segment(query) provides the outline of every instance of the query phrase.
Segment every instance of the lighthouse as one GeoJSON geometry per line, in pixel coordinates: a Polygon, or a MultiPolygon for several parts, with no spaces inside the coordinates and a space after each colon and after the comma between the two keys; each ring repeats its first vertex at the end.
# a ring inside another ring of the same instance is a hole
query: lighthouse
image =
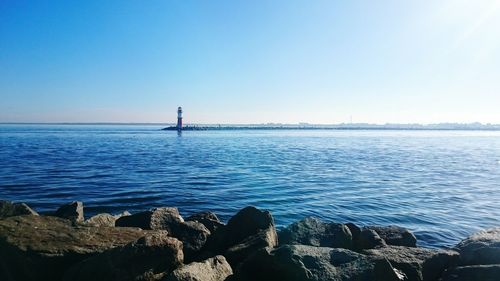
{"type": "Polygon", "coordinates": [[[178,107],[177,114],[177,130],[180,131],[182,130],[182,107],[178,107]]]}

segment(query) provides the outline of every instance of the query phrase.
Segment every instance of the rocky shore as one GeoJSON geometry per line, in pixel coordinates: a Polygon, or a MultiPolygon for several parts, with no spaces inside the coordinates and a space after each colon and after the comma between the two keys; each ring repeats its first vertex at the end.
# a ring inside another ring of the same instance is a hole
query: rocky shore
{"type": "Polygon", "coordinates": [[[101,214],[85,219],[83,203],[73,202],[62,206],[50,214],[40,215],[25,204],[0,201],[0,280],[6,281],[43,280],[76,280],[109,281],[116,280],[251,281],[283,280],[298,281],[314,280],[357,281],[500,281],[500,227],[482,231],[467,238],[451,249],[429,249],[417,247],[415,236],[409,230],[395,226],[370,226],[361,228],[351,223],[345,224],[321,221],[315,218],[304,218],[277,232],[271,213],[254,207],[245,207],[237,213],[225,224],[212,212],[202,212],[183,218],[174,207],[157,208],[133,214],[126,212],[117,215],[101,214]]]}

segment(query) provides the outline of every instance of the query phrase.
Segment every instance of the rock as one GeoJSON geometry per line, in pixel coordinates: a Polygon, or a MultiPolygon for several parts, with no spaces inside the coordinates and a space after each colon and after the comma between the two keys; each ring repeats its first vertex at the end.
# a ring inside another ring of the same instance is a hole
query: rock
{"type": "Polygon", "coordinates": [[[138,227],[143,229],[160,230],[166,230],[171,232],[171,227],[173,224],[180,223],[184,221],[180,215],[177,208],[173,207],[163,207],[161,208],[156,208],[151,210],[138,213],[128,216],[123,216],[116,220],[115,226],[122,227],[138,227]]]}
{"type": "Polygon", "coordinates": [[[346,225],[334,223],[325,223],[316,218],[309,217],[294,223],[279,232],[279,239],[280,245],[289,244],[295,244],[308,245],[320,247],[327,247],[352,249],[352,235],[349,229],[346,225]]]}
{"type": "Polygon", "coordinates": [[[164,207],[160,208],[156,208],[152,210],[153,214],[151,217],[151,229],[161,229],[168,230],[173,225],[184,222],[183,218],[181,216],[177,208],[173,207],[164,207]]]}
{"type": "Polygon", "coordinates": [[[112,215],[108,213],[104,213],[98,214],[84,221],[84,224],[90,226],[94,226],[98,227],[103,226],[110,227],[114,227],[115,225],[116,220],[123,216],[130,216],[131,214],[127,211],[124,212],[117,215],[112,215]]]}
{"type": "Polygon", "coordinates": [[[284,245],[272,250],[269,248],[261,249],[245,261],[238,269],[236,274],[241,281],[253,280],[266,281],[282,280],[293,281],[307,281],[311,280],[318,281],[349,281],[353,280],[362,281],[397,281],[401,280],[388,261],[383,258],[366,256],[346,249],[308,246],[304,245],[284,245]]]}
{"type": "Polygon", "coordinates": [[[360,233],[355,246],[356,249],[372,249],[374,248],[387,246],[387,245],[383,239],[378,235],[378,233],[371,229],[366,229],[365,227],[360,233]]]}
{"type": "Polygon", "coordinates": [[[164,276],[164,272],[170,272],[182,264],[183,259],[182,242],[173,237],[169,237],[167,231],[154,231],[141,238],[124,246],[111,249],[101,254],[85,260],[73,266],[65,275],[63,280],[86,281],[90,280],[97,281],[101,281],[154,280],[158,280],[164,276]]]}
{"type": "Polygon", "coordinates": [[[130,216],[131,214],[130,212],[126,210],[127,211],[124,211],[118,214],[117,214],[113,216],[117,217],[117,219],[124,216],[130,216]]]}
{"type": "Polygon", "coordinates": [[[402,271],[406,276],[408,281],[433,281],[438,279],[446,269],[456,265],[459,259],[459,255],[457,252],[448,250],[437,250],[399,246],[388,246],[375,249],[367,250],[363,251],[363,253],[373,257],[386,258],[391,263],[393,267],[402,271]]]}
{"type": "Polygon", "coordinates": [[[196,213],[190,216],[185,220],[188,221],[196,221],[202,223],[209,231],[213,233],[219,227],[224,225],[214,213],[210,212],[206,211],[208,212],[202,212],[196,213]]]}
{"type": "Polygon", "coordinates": [[[112,215],[107,213],[103,213],[94,216],[84,221],[84,224],[90,226],[100,227],[101,226],[114,227],[115,225],[116,218],[112,215]]]}
{"type": "Polygon", "coordinates": [[[193,214],[186,219],[186,221],[191,221],[195,220],[198,221],[207,220],[220,222],[220,221],[216,214],[212,212],[208,211],[203,211],[205,212],[200,212],[193,214]]]}
{"type": "Polygon", "coordinates": [[[84,203],[77,201],[61,206],[54,214],[57,217],[68,219],[72,221],[72,222],[81,223],[84,221],[83,204],[84,203]]]}
{"type": "Polygon", "coordinates": [[[475,233],[459,243],[456,247],[460,253],[461,257],[461,265],[496,264],[500,264],[500,227],[497,227],[475,233]]]}
{"type": "Polygon", "coordinates": [[[195,221],[190,221],[184,222],[183,218],[180,215],[177,208],[167,207],[158,208],[128,216],[124,216],[116,220],[115,225],[120,227],[127,226],[133,226],[145,229],[160,230],[167,230],[171,236],[177,238],[183,242],[185,258],[187,261],[191,261],[197,253],[205,244],[211,233],[202,223],[195,221]]]}
{"type": "Polygon", "coordinates": [[[183,242],[183,246],[185,258],[188,261],[192,261],[198,252],[202,249],[211,233],[204,225],[199,222],[195,221],[188,221],[186,222],[179,223],[170,227],[172,230],[171,236],[175,237],[183,242]]]}
{"type": "Polygon", "coordinates": [[[226,233],[227,245],[230,246],[234,245],[251,236],[257,234],[261,230],[271,229],[271,232],[276,232],[275,227],[274,220],[270,212],[266,211],[262,211],[252,206],[250,206],[242,209],[234,216],[229,220],[227,225],[225,229],[226,233]]]}
{"type": "Polygon", "coordinates": [[[233,274],[233,272],[230,266],[227,262],[224,256],[219,255],[212,258],[210,258],[202,262],[194,262],[183,266],[178,268],[165,278],[165,281],[224,281],[229,276],[233,274]]]}
{"type": "Polygon", "coordinates": [[[24,203],[14,203],[9,201],[1,200],[0,201],[0,219],[14,216],[23,215],[38,215],[38,213],[33,210],[27,205],[24,203]]]}
{"type": "Polygon", "coordinates": [[[442,281],[498,281],[500,278],[500,264],[493,265],[480,265],[466,266],[454,268],[447,271],[443,276],[442,281]]]}
{"type": "Polygon", "coordinates": [[[273,216],[267,211],[262,211],[254,207],[246,207],[240,211],[230,219],[227,225],[219,227],[215,233],[210,238],[206,248],[209,254],[224,254],[230,264],[234,267],[252,253],[257,250],[266,247],[273,247],[277,246],[278,242],[273,216]]]}
{"type": "Polygon", "coordinates": [[[236,265],[240,263],[253,253],[263,248],[270,247],[274,247],[278,245],[277,235],[274,228],[269,228],[264,230],[260,230],[258,233],[248,237],[239,243],[228,248],[224,253],[224,254],[230,262],[231,264],[236,265]]]}
{"type": "Polygon", "coordinates": [[[417,240],[413,233],[412,233],[407,229],[402,227],[394,226],[369,226],[365,228],[376,231],[381,238],[389,245],[399,246],[416,247],[417,240]]]}
{"type": "Polygon", "coordinates": [[[124,245],[145,235],[145,231],[135,228],[100,228],[81,226],[72,226],[71,222],[65,219],[47,216],[17,216],[0,220],[0,280],[15,280],[19,281],[30,280],[59,280],[65,270],[75,263],[112,248],[124,245]]]}
{"type": "Polygon", "coordinates": [[[361,232],[361,228],[357,226],[353,223],[346,223],[345,225],[348,227],[351,233],[353,242],[358,240],[356,239],[358,239],[361,232]]]}

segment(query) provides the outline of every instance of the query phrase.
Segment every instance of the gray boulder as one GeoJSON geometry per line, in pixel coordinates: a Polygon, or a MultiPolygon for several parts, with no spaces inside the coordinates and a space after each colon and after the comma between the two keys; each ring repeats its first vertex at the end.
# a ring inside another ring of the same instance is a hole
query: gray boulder
{"type": "Polygon", "coordinates": [[[31,280],[60,280],[64,270],[80,261],[110,249],[124,245],[145,235],[146,231],[136,228],[100,228],[81,226],[73,226],[69,220],[48,216],[17,216],[0,220],[0,280],[14,280],[18,281],[31,280]]]}
{"type": "Polygon", "coordinates": [[[490,229],[481,231],[474,234],[459,243],[456,247],[460,253],[461,257],[461,265],[468,265],[491,264],[500,264],[500,227],[490,229]]]}
{"type": "Polygon", "coordinates": [[[180,267],[176,269],[163,280],[167,281],[223,281],[231,275],[233,274],[232,269],[224,257],[224,256],[219,255],[212,258],[210,258],[201,262],[194,262],[180,267]]]}
{"type": "Polygon", "coordinates": [[[260,231],[269,229],[276,234],[274,220],[270,212],[266,211],[262,211],[252,206],[241,209],[235,216],[234,216],[229,220],[227,225],[225,229],[226,233],[226,245],[230,246],[238,243],[251,236],[256,234],[260,231]]]}
{"type": "Polygon", "coordinates": [[[355,248],[358,249],[372,249],[374,248],[387,246],[386,242],[378,235],[378,233],[371,229],[367,229],[365,228],[359,233],[357,241],[355,243],[355,248]]]}
{"type": "Polygon", "coordinates": [[[190,216],[185,220],[188,221],[196,221],[202,223],[211,233],[215,232],[217,228],[224,225],[219,219],[216,215],[216,214],[212,212],[206,211],[207,212],[202,212],[196,213],[190,216]]]}
{"type": "Polygon", "coordinates": [[[14,203],[9,201],[1,200],[0,201],[0,219],[14,216],[23,215],[38,215],[38,213],[33,210],[27,205],[24,203],[14,203]]]}
{"type": "Polygon", "coordinates": [[[183,261],[182,242],[169,236],[167,231],[155,231],[147,234],[139,239],[124,246],[111,249],[101,254],[85,260],[75,265],[67,271],[63,280],[80,281],[86,281],[90,280],[99,281],[122,281],[145,280],[158,280],[165,275],[165,272],[169,272],[181,265],[183,261]]]}
{"type": "Polygon", "coordinates": [[[498,281],[500,278],[500,263],[495,265],[480,265],[466,266],[454,268],[447,271],[443,276],[442,281],[498,281]]]}
{"type": "Polygon", "coordinates": [[[204,225],[196,221],[188,221],[186,222],[178,223],[171,226],[170,228],[172,232],[171,236],[175,237],[183,242],[183,246],[185,258],[187,261],[191,261],[195,258],[198,253],[204,246],[207,240],[211,233],[204,225]]]}
{"type": "Polygon", "coordinates": [[[166,230],[171,232],[171,226],[184,221],[179,212],[177,208],[173,207],[163,207],[161,208],[155,208],[148,211],[141,212],[128,216],[123,216],[116,220],[115,226],[122,227],[138,227],[143,229],[160,230],[166,230]]]}
{"type": "Polygon", "coordinates": [[[459,260],[459,255],[456,251],[442,250],[437,250],[399,246],[388,246],[375,249],[366,250],[362,252],[369,256],[387,259],[392,265],[395,268],[402,271],[406,276],[408,281],[434,281],[438,279],[446,269],[455,266],[459,260]]]}
{"type": "Polygon", "coordinates": [[[130,213],[126,211],[122,213],[117,215],[112,215],[108,213],[104,213],[98,214],[84,221],[84,224],[89,226],[102,227],[102,226],[109,227],[114,227],[115,225],[116,220],[123,216],[128,216],[131,214],[130,213]]]}
{"type": "Polygon", "coordinates": [[[164,207],[162,208],[156,208],[148,211],[142,212],[128,216],[123,216],[116,220],[115,225],[119,227],[128,226],[133,226],[145,229],[160,230],[167,230],[171,236],[175,237],[183,242],[185,259],[188,261],[192,261],[199,251],[202,249],[211,233],[202,223],[195,221],[184,221],[180,215],[177,208],[169,207],[164,207]]]}
{"type": "Polygon", "coordinates": [[[126,210],[127,211],[124,211],[118,214],[114,215],[117,219],[124,216],[130,216],[131,214],[130,212],[126,210]]]}
{"type": "Polygon", "coordinates": [[[334,223],[326,223],[319,220],[320,219],[309,217],[294,223],[279,232],[279,241],[280,245],[291,244],[312,245],[310,246],[324,247],[341,248],[352,249],[352,235],[349,229],[346,225],[334,223]]]}
{"type": "Polygon", "coordinates": [[[83,203],[79,201],[75,201],[70,203],[69,203],[62,206],[54,213],[54,216],[62,218],[68,219],[75,223],[81,223],[84,221],[83,204],[83,203]]]}
{"type": "Polygon", "coordinates": [[[361,232],[361,228],[357,226],[353,223],[346,223],[345,225],[348,227],[351,233],[353,242],[353,244],[355,240],[356,242],[361,232]]]}
{"type": "Polygon", "coordinates": [[[269,247],[274,247],[278,245],[278,240],[273,217],[269,211],[263,211],[251,206],[241,210],[229,220],[227,225],[219,227],[207,244],[206,250],[211,254],[223,254],[228,260],[230,264],[234,267],[240,262],[247,258],[250,254],[262,248],[269,247]]]}
{"type": "Polygon", "coordinates": [[[272,249],[261,249],[241,264],[236,274],[240,280],[245,281],[249,280],[270,281],[280,280],[295,281],[349,281],[353,280],[360,281],[397,281],[402,280],[386,259],[377,257],[363,255],[346,249],[308,246],[304,245],[283,245],[278,248],[272,249]]]}
{"type": "Polygon", "coordinates": [[[248,237],[241,241],[237,244],[230,247],[224,252],[224,254],[230,262],[231,264],[236,265],[240,263],[253,253],[263,248],[270,247],[274,247],[278,245],[278,242],[276,232],[274,228],[266,228],[268,229],[261,230],[255,234],[248,237]]]}
{"type": "Polygon", "coordinates": [[[103,226],[110,227],[114,227],[115,225],[116,218],[112,215],[107,213],[102,213],[94,216],[84,221],[84,225],[99,227],[103,226]]]}
{"type": "Polygon", "coordinates": [[[379,236],[389,245],[399,246],[416,247],[417,240],[413,233],[412,233],[407,229],[402,227],[396,226],[369,226],[365,228],[376,231],[379,236]]]}

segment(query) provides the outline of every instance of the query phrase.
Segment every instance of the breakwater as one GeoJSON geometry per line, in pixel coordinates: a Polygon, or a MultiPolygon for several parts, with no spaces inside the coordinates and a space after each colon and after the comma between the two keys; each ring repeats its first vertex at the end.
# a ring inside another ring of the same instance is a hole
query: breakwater
{"type": "Polygon", "coordinates": [[[73,202],[63,205],[52,212],[41,215],[25,204],[0,200],[0,279],[21,281],[42,280],[125,280],[243,281],[258,280],[321,281],[420,281],[495,280],[500,272],[500,227],[482,231],[465,239],[451,249],[429,249],[417,247],[415,236],[405,228],[394,226],[375,226],[359,227],[352,223],[325,222],[313,217],[304,218],[277,232],[272,213],[252,207],[245,207],[232,216],[227,223],[220,221],[215,213],[205,211],[183,218],[175,207],[159,207],[135,213],[101,214],[85,218],[83,202],[73,202]]]}
{"type": "MultiPolygon", "coordinates": [[[[188,125],[182,127],[181,131],[221,131],[244,130],[410,130],[437,131],[441,130],[448,131],[462,130],[477,131],[500,131],[500,125],[486,125],[464,124],[445,124],[423,125],[401,124],[387,124],[383,125],[365,124],[341,124],[337,125],[188,125]]],[[[160,129],[166,131],[179,131],[178,126],[170,126],[160,129]]]]}

